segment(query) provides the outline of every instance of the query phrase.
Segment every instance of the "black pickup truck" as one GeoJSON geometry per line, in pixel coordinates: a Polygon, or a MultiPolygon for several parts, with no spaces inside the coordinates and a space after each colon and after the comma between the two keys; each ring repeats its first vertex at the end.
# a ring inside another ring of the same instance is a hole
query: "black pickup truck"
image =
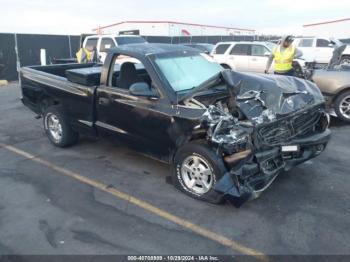
{"type": "Polygon", "coordinates": [[[172,183],[185,193],[195,198],[217,203],[227,200],[237,206],[256,197],[269,186],[279,173],[318,155],[324,150],[330,137],[329,118],[325,111],[324,100],[316,85],[308,81],[291,77],[241,73],[223,69],[208,56],[192,48],[178,45],[154,44],[137,44],[110,49],[104,64],[72,64],[23,67],[20,72],[23,103],[38,115],[43,117],[44,127],[49,140],[56,146],[63,147],[71,145],[77,141],[79,133],[121,140],[132,148],[142,153],[172,165],[172,183]],[[121,63],[120,57],[133,59],[121,63]]]}

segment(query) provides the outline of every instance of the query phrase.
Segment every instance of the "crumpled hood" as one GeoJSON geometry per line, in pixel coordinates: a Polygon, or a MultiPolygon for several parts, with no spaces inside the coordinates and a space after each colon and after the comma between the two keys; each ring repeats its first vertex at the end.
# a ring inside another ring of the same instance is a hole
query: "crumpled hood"
{"type": "Polygon", "coordinates": [[[231,71],[230,78],[232,84],[239,88],[239,92],[236,98],[237,104],[247,118],[258,124],[269,120],[271,121],[297,111],[305,109],[324,102],[324,99],[318,87],[312,82],[294,77],[274,75],[261,74],[243,73],[231,71]]]}

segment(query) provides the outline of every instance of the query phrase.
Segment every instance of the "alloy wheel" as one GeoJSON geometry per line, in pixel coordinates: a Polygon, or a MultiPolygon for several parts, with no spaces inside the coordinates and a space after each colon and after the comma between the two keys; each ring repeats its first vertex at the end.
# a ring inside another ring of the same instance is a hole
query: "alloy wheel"
{"type": "Polygon", "coordinates": [[[201,195],[206,193],[212,188],[214,180],[214,175],[210,165],[205,159],[197,155],[191,155],[186,158],[183,162],[181,166],[181,176],[184,183],[187,188],[194,193],[201,195]]]}
{"type": "Polygon", "coordinates": [[[340,103],[339,108],[340,113],[345,117],[345,118],[350,119],[350,95],[345,97],[344,97],[340,103]]]}
{"type": "Polygon", "coordinates": [[[57,143],[61,142],[63,130],[62,132],[62,126],[57,116],[51,113],[49,113],[46,117],[45,125],[51,136],[55,141],[57,143]]]}

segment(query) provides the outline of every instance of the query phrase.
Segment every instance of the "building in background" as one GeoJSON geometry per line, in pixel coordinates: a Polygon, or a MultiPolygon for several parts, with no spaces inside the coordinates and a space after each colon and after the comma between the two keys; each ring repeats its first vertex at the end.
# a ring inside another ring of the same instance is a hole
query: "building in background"
{"type": "Polygon", "coordinates": [[[150,36],[198,36],[211,35],[215,36],[218,35],[222,36],[239,35],[255,35],[255,30],[249,29],[235,28],[219,26],[205,25],[189,23],[166,21],[126,21],[104,26],[93,29],[94,32],[100,34],[136,34],[150,36]]]}
{"type": "Polygon", "coordinates": [[[350,18],[345,18],[347,19],[342,19],[311,24],[309,24],[303,25],[303,35],[306,36],[314,36],[333,37],[341,39],[346,39],[350,38],[350,18]]]}

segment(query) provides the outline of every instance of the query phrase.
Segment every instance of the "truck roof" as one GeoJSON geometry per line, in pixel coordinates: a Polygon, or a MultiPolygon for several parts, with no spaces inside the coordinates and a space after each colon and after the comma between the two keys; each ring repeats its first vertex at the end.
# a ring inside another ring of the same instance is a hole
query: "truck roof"
{"type": "Polygon", "coordinates": [[[140,55],[144,56],[152,54],[159,54],[172,52],[181,51],[187,51],[196,52],[196,50],[190,47],[182,45],[168,44],[163,44],[157,43],[159,44],[151,43],[144,43],[140,44],[131,44],[119,46],[110,49],[110,51],[116,53],[120,53],[140,56],[140,55]]]}

